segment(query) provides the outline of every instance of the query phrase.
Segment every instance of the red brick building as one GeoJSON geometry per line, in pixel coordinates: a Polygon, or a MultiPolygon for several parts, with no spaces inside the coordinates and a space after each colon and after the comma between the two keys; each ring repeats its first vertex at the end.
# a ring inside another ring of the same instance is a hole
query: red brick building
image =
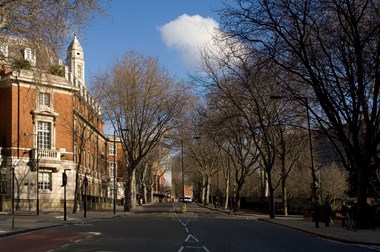
{"type": "MultiPolygon", "coordinates": [[[[113,202],[114,174],[115,161],[117,170],[115,175],[122,178],[122,149],[115,138],[117,152],[114,151],[114,136],[106,136],[99,106],[89,93],[85,83],[85,62],[82,47],[75,36],[67,50],[67,56],[65,65],[49,48],[37,46],[18,39],[9,38],[0,40],[0,106],[1,110],[0,123],[0,174],[1,178],[0,191],[0,211],[10,211],[13,200],[16,210],[37,210],[37,202],[39,211],[54,211],[63,209],[64,190],[62,186],[63,173],[67,174],[66,196],[68,208],[73,206],[75,188],[78,183],[79,206],[83,205],[83,199],[86,195],[89,209],[105,207],[113,202]],[[85,178],[88,182],[86,187],[85,178]]],[[[119,188],[117,193],[118,201],[123,197],[122,180],[118,179],[115,184],[119,188]]]]}

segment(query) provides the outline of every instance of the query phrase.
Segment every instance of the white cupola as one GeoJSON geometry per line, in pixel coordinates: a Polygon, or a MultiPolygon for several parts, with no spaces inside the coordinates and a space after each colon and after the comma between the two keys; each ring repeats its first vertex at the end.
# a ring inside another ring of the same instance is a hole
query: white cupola
{"type": "Polygon", "coordinates": [[[74,77],[74,82],[78,81],[83,85],[85,86],[85,66],[84,55],[83,50],[75,34],[74,33],[74,37],[67,49],[67,53],[66,64],[68,66],[69,70],[74,77]]]}

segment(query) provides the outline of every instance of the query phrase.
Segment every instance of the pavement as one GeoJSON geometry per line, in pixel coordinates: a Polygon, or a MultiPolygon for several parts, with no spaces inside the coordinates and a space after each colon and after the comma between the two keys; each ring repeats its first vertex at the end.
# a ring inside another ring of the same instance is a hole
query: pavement
{"type": "Polygon", "coordinates": [[[219,209],[215,209],[215,210],[247,218],[254,218],[260,221],[263,221],[279,225],[300,231],[315,235],[322,238],[350,244],[357,244],[373,246],[380,247],[380,228],[374,229],[359,229],[355,231],[351,231],[337,223],[332,224],[328,227],[325,227],[325,224],[321,222],[318,223],[319,228],[316,228],[316,223],[309,220],[304,220],[303,215],[287,215],[289,216],[279,215],[275,216],[275,218],[271,218],[267,215],[257,213],[247,210],[240,210],[234,213],[229,210],[219,209]]]}
{"type": "Polygon", "coordinates": [[[355,231],[351,231],[344,227],[333,224],[326,228],[324,223],[320,222],[318,228],[315,227],[315,222],[305,221],[302,216],[276,216],[276,219],[264,218],[260,218],[259,220],[265,221],[288,227],[294,229],[316,235],[322,238],[333,240],[346,243],[367,245],[376,246],[380,246],[380,229],[359,229],[355,231]]]}
{"type": "Polygon", "coordinates": [[[2,237],[14,235],[27,232],[56,227],[73,224],[83,223],[101,219],[117,218],[123,216],[131,214],[127,212],[123,212],[123,207],[118,206],[114,214],[113,208],[111,209],[96,210],[92,211],[86,211],[86,218],[83,211],[79,211],[75,214],[71,213],[71,211],[67,210],[66,220],[64,220],[64,216],[63,212],[39,212],[39,215],[36,215],[36,212],[24,211],[16,211],[14,217],[10,213],[4,212],[0,212],[0,238],[2,237]]]}
{"type": "MultiPolygon", "coordinates": [[[[82,210],[76,214],[68,213],[65,221],[62,213],[41,213],[37,216],[34,212],[23,212],[17,211],[14,217],[8,213],[4,212],[0,212],[0,237],[9,236],[27,232],[73,224],[83,223],[100,219],[116,218],[133,214],[133,212],[123,212],[122,207],[118,206],[114,215],[113,209],[109,209],[90,211],[86,211],[86,219],[82,210]]],[[[281,216],[277,216],[273,219],[266,215],[241,210],[237,212],[233,213],[226,210],[207,207],[210,209],[222,212],[226,214],[233,214],[243,218],[251,219],[251,218],[272,223],[315,235],[323,238],[346,243],[367,245],[374,246],[380,246],[380,228],[374,229],[360,229],[356,231],[351,231],[334,224],[329,227],[325,227],[323,223],[319,223],[319,228],[315,228],[315,222],[305,221],[301,215],[281,216]]],[[[141,206],[135,211],[142,211],[141,206]]]]}

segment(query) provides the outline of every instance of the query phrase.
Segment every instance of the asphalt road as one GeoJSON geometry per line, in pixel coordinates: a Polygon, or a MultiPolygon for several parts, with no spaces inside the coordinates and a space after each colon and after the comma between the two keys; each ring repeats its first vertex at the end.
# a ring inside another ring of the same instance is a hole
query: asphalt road
{"type": "Polygon", "coordinates": [[[220,213],[191,204],[187,205],[187,213],[182,213],[178,205],[174,210],[171,203],[162,203],[144,207],[142,211],[122,217],[110,219],[106,219],[27,233],[0,239],[0,251],[4,252],[11,251],[100,251],[163,251],[167,252],[174,251],[211,251],[216,252],[223,251],[305,251],[309,252],[334,251],[375,251],[367,247],[349,245],[321,239],[315,236],[266,222],[259,221],[254,218],[243,218],[238,216],[220,213]]]}

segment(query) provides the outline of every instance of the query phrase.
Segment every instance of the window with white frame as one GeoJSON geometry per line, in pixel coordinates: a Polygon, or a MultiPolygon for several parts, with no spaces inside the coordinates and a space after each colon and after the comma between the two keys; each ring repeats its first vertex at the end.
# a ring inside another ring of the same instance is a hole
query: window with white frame
{"type": "Polygon", "coordinates": [[[43,107],[50,107],[51,105],[51,97],[50,93],[40,92],[39,95],[39,105],[43,107]]]}
{"type": "Polygon", "coordinates": [[[51,147],[51,124],[50,122],[40,121],[38,123],[38,127],[37,132],[38,140],[37,145],[38,143],[38,148],[43,149],[50,149],[51,147]]]}
{"type": "Polygon", "coordinates": [[[52,182],[51,184],[52,178],[52,172],[49,170],[39,170],[38,177],[38,188],[44,190],[52,190],[52,182]]]}
{"type": "Polygon", "coordinates": [[[115,172],[116,164],[115,162],[111,162],[109,163],[110,171],[109,177],[110,175],[110,177],[114,177],[115,173],[113,172],[115,172]]]}
{"type": "Polygon", "coordinates": [[[32,50],[29,48],[25,48],[24,51],[24,59],[29,61],[33,67],[34,65],[35,67],[36,61],[36,57],[32,50]]]}
{"type": "Polygon", "coordinates": [[[111,155],[115,155],[115,148],[114,144],[110,144],[109,149],[109,154],[111,155]]]}

